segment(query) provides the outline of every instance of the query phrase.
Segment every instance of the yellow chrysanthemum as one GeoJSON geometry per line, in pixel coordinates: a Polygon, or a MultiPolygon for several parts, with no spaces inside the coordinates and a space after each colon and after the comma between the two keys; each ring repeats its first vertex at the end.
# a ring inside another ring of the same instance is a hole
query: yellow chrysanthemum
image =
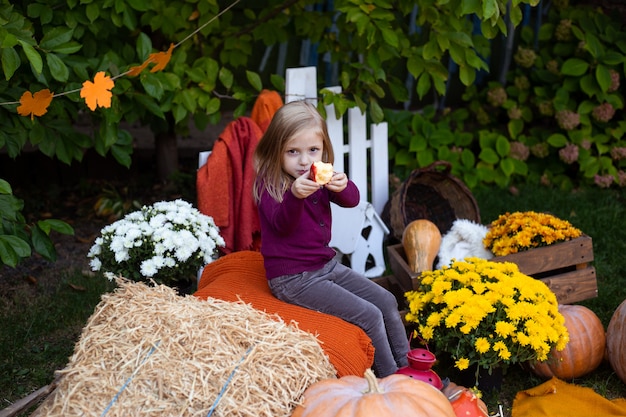
{"type": "Polygon", "coordinates": [[[556,297],[545,284],[521,273],[514,263],[499,263],[477,258],[468,258],[462,261],[455,261],[450,265],[441,269],[425,273],[428,277],[427,281],[422,280],[419,290],[406,293],[410,313],[406,315],[407,321],[417,323],[420,335],[437,349],[450,353],[459,359],[455,365],[459,369],[476,364],[486,368],[546,358],[552,348],[564,347],[568,339],[563,316],[559,313],[556,297]]]}
{"type": "Polygon", "coordinates": [[[477,352],[481,354],[486,352],[489,350],[491,346],[487,338],[483,337],[478,337],[475,343],[475,348],[477,352]]]}
{"type": "Polygon", "coordinates": [[[463,370],[468,369],[469,365],[469,360],[466,358],[459,358],[455,363],[455,367],[460,370],[463,370]]]}
{"type": "Polygon", "coordinates": [[[533,211],[505,213],[492,222],[483,242],[485,247],[492,251],[497,256],[503,256],[537,247],[545,246],[580,237],[583,233],[566,221],[545,213],[537,213],[533,211]]]}

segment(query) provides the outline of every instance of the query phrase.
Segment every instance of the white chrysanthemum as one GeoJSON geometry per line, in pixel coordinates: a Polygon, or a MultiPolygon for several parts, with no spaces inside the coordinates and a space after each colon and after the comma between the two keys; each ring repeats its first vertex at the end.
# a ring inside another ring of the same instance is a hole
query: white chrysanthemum
{"type": "Polygon", "coordinates": [[[115,258],[116,262],[121,263],[130,259],[130,257],[128,251],[124,250],[120,250],[120,251],[115,252],[115,258]]]}
{"type": "Polygon", "coordinates": [[[188,275],[195,275],[198,269],[214,260],[217,255],[217,247],[226,245],[212,217],[202,214],[188,202],[179,199],[174,201],[156,203],[151,206],[146,206],[103,228],[88,254],[92,270],[102,270],[111,277],[117,275],[136,277],[138,272],[145,278],[153,278],[159,282],[167,283],[172,281],[185,280],[188,275]]]}
{"type": "Polygon", "coordinates": [[[125,243],[123,237],[117,236],[112,238],[109,247],[110,250],[115,253],[120,252],[125,250],[125,243]]]}
{"type": "Polygon", "coordinates": [[[142,262],[141,265],[140,271],[143,276],[147,277],[151,277],[155,275],[158,271],[158,270],[153,260],[154,259],[149,259],[142,262]]]}
{"type": "Polygon", "coordinates": [[[102,264],[99,258],[95,257],[90,261],[90,266],[93,272],[94,271],[99,271],[101,268],[102,264]]]}
{"type": "Polygon", "coordinates": [[[96,257],[102,253],[102,247],[100,244],[96,243],[90,249],[87,256],[90,258],[96,257]]]}

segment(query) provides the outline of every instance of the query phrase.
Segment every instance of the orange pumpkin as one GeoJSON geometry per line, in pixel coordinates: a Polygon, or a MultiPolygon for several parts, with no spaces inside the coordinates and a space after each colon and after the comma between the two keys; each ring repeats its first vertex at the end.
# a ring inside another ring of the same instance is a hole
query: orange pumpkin
{"type": "Polygon", "coordinates": [[[444,394],[431,385],[404,375],[394,374],[378,380],[371,370],[367,370],[363,378],[351,375],[335,379],[323,380],[311,385],[303,394],[303,403],[297,406],[291,417],[333,417],[339,415],[349,417],[364,417],[368,416],[385,417],[456,417],[449,401],[444,394]]]}
{"type": "Polygon", "coordinates": [[[419,273],[432,270],[434,261],[439,251],[442,237],[438,227],[431,221],[424,219],[419,219],[411,222],[405,227],[402,238],[402,243],[407,259],[408,265],[412,272],[419,273]]]}
{"type": "Polygon", "coordinates": [[[621,380],[626,384],[626,300],[624,300],[617,308],[613,314],[607,328],[606,336],[607,354],[610,365],[621,380]]]}
{"type": "Polygon", "coordinates": [[[606,342],[606,337],[603,325],[597,315],[590,309],[581,305],[559,305],[559,311],[565,318],[565,326],[568,331],[570,340],[562,351],[557,351],[553,349],[548,360],[544,362],[536,362],[529,365],[535,374],[543,378],[548,379],[554,376],[564,380],[570,380],[587,374],[595,370],[601,363],[604,357],[606,342]]]}

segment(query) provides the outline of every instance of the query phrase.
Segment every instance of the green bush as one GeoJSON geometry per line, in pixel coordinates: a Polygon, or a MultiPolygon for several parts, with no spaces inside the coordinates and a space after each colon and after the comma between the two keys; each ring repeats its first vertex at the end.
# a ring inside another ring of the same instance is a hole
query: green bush
{"type": "Polygon", "coordinates": [[[513,57],[514,65],[506,72],[506,84],[491,80],[481,87],[473,85],[465,89],[458,108],[436,111],[430,106],[411,116],[401,112],[388,111],[386,115],[392,127],[392,155],[396,174],[402,178],[412,169],[426,165],[437,159],[444,159],[453,163],[453,173],[461,178],[472,188],[481,183],[505,187],[518,182],[538,183],[568,189],[581,183],[594,184],[599,187],[626,186],[626,123],[620,115],[624,107],[624,66],[626,62],[626,34],[619,20],[595,8],[571,7],[552,8],[537,33],[528,24],[518,31],[517,47],[513,57]]]}

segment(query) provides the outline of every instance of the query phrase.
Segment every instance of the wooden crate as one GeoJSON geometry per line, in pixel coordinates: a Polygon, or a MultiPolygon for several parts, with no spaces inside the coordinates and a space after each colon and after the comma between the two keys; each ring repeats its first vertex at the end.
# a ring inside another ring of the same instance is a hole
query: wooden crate
{"type": "Polygon", "coordinates": [[[419,283],[419,274],[412,272],[406,259],[406,255],[402,244],[396,244],[387,246],[388,260],[392,271],[396,279],[398,284],[404,292],[416,289],[419,283]]]}
{"type": "MultiPolygon", "coordinates": [[[[518,265],[521,272],[544,282],[556,294],[559,304],[569,304],[597,297],[597,285],[595,268],[589,264],[594,258],[593,254],[592,239],[588,236],[582,236],[576,239],[501,257],[496,257],[490,260],[497,262],[512,262],[518,265]]],[[[400,286],[406,291],[414,289],[419,285],[419,274],[413,273],[408,266],[402,244],[389,245],[387,249],[390,267],[400,286]]]]}
{"type": "Polygon", "coordinates": [[[492,258],[494,262],[512,262],[518,265],[521,272],[540,280],[547,284],[556,295],[560,304],[569,304],[597,297],[598,293],[595,267],[588,264],[594,260],[592,241],[591,237],[584,235],[576,239],[548,246],[533,249],[505,256],[492,258]]]}

